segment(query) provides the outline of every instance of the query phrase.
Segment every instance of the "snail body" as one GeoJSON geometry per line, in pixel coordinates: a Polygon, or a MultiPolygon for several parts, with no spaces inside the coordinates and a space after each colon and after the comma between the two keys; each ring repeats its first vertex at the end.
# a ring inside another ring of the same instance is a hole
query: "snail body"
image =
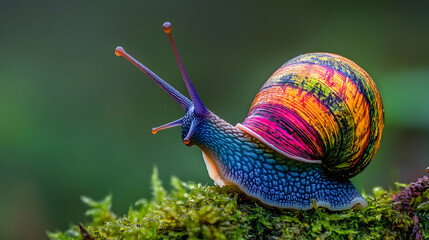
{"type": "Polygon", "coordinates": [[[185,116],[175,121],[153,129],[153,134],[160,130],[176,126],[182,126],[181,136],[184,143],[188,146],[196,145],[202,150],[204,160],[209,174],[218,186],[236,185],[246,194],[268,205],[281,208],[310,209],[315,205],[334,210],[342,210],[354,207],[366,207],[367,203],[351,183],[349,179],[362,171],[372,159],[379,147],[384,121],[383,107],[379,93],[373,81],[366,72],[350,60],[334,54],[322,53],[312,53],[299,56],[282,65],[268,80],[258,93],[244,122],[233,126],[214,114],[205,107],[191,83],[175,46],[171,33],[171,23],[164,23],[164,31],[168,34],[178,64],[192,100],[184,96],[128,54],[119,46],[114,53],[128,59],[151,78],[185,109],[185,116]]]}
{"type": "Polygon", "coordinates": [[[237,185],[243,192],[267,205],[282,208],[301,209],[305,210],[310,209],[314,206],[313,199],[316,199],[315,205],[333,210],[342,210],[354,207],[366,207],[367,203],[348,179],[336,179],[327,175],[321,164],[315,164],[298,161],[284,156],[251,135],[230,124],[211,113],[208,118],[194,134],[191,141],[202,149],[205,162],[210,176],[218,186],[231,185],[237,185]]]}

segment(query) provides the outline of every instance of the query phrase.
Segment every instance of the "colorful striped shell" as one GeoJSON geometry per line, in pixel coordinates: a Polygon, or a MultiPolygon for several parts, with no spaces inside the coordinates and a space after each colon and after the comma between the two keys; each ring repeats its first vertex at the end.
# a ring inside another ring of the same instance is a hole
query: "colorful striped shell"
{"type": "Polygon", "coordinates": [[[374,82],[366,72],[352,61],[338,55],[327,53],[311,53],[299,56],[287,62],[276,71],[262,87],[256,97],[245,121],[237,126],[287,157],[306,162],[317,163],[322,163],[325,168],[336,176],[351,178],[363,170],[369,163],[378,149],[384,124],[384,113],[381,98],[374,82]]]}

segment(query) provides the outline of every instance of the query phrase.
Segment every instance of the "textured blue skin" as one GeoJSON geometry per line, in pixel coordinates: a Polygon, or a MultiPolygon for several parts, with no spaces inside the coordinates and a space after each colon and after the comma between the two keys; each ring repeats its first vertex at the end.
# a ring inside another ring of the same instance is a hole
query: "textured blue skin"
{"type": "Polygon", "coordinates": [[[349,180],[337,179],[328,176],[321,164],[305,163],[290,159],[276,152],[260,141],[252,136],[231,125],[210,112],[208,116],[203,119],[195,116],[191,108],[183,118],[182,133],[182,139],[187,134],[191,120],[200,122],[188,145],[196,145],[200,148],[213,160],[222,179],[236,185],[247,194],[258,199],[265,204],[282,208],[309,209],[313,207],[313,198],[318,206],[326,207],[332,210],[338,210],[349,209],[359,201],[364,207],[367,201],[362,197],[349,180]]]}

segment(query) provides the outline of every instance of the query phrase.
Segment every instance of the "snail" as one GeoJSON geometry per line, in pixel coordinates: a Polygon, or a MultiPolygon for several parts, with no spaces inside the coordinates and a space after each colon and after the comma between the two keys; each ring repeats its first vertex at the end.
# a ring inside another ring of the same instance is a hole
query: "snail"
{"type": "Polygon", "coordinates": [[[162,28],[167,34],[177,62],[191,99],[187,98],[130,55],[120,46],[116,47],[115,54],[124,57],[135,65],[153,80],[185,110],[185,115],[180,119],[152,129],[153,134],[161,130],[181,125],[181,137],[186,146],[196,145],[202,150],[203,158],[210,177],[218,186],[235,185],[247,195],[269,206],[280,208],[299,209],[306,210],[316,206],[336,211],[354,208],[364,208],[368,204],[349,180],[362,171],[370,162],[378,150],[384,124],[384,112],[380,94],[374,82],[366,72],[352,61],[338,55],[329,53],[310,53],[301,55],[286,62],[268,79],[257,94],[252,104],[248,115],[244,122],[233,126],[222,119],[206,108],[196,91],[185,69],[172,36],[170,22],[165,22],[162,28]]]}

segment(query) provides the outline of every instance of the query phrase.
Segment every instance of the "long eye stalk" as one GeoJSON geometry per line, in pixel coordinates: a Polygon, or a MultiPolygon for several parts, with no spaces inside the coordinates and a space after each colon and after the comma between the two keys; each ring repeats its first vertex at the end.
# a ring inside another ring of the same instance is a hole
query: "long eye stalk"
{"type": "Polygon", "coordinates": [[[179,92],[166,82],[154,73],[144,65],[132,57],[132,56],[125,52],[125,51],[122,47],[118,46],[115,51],[116,56],[122,56],[132,63],[158,84],[161,88],[171,96],[175,101],[179,103],[182,108],[186,111],[187,111],[192,104],[192,102],[186,97],[179,92]]]}
{"type": "Polygon", "coordinates": [[[203,118],[207,116],[208,112],[207,108],[204,105],[198,95],[185,69],[182,61],[175,44],[171,31],[172,27],[170,22],[165,22],[163,25],[163,29],[165,33],[167,33],[171,45],[178,65],[183,79],[185,83],[189,93],[192,101],[194,105],[194,110],[197,115],[203,118]]]}
{"type": "MultiPolygon", "coordinates": [[[[189,107],[193,107],[195,114],[201,118],[205,118],[209,112],[202,102],[197,93],[185,69],[177,49],[171,33],[171,23],[167,22],[163,24],[163,29],[165,33],[167,33],[171,45],[178,65],[183,79],[185,83],[191,98],[190,100],[179,92],[144,65],[135,59],[125,51],[122,47],[118,46],[115,51],[116,56],[122,56],[132,63],[142,71],[153,80],[166,92],[188,112],[189,107]]],[[[152,129],[152,133],[155,134],[159,131],[165,129],[182,125],[183,118],[177,120],[152,129]]],[[[197,120],[193,119],[188,133],[184,140],[185,143],[188,144],[192,135],[196,128],[197,124],[197,120]]]]}

